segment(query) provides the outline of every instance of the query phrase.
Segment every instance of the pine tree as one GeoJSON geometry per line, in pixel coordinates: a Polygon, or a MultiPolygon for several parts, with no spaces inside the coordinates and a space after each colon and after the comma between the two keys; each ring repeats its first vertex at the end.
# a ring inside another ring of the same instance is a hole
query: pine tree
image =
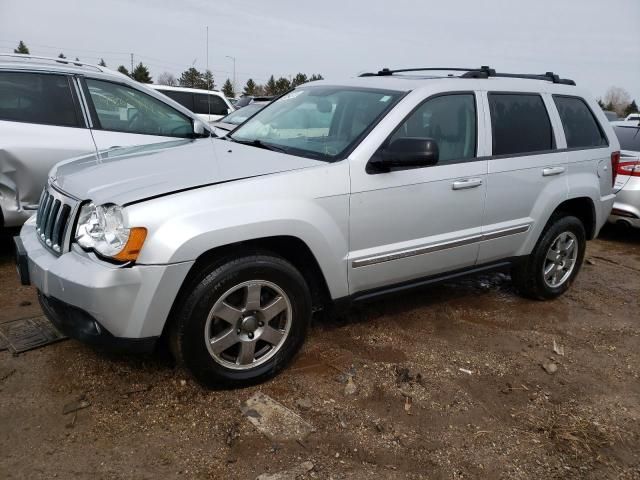
{"type": "Polygon", "coordinates": [[[101,58],[99,63],[97,64],[102,67],[107,67],[106,63],[103,58],[101,58]]]}
{"type": "Polygon", "coordinates": [[[301,85],[308,82],[309,81],[306,74],[302,73],[298,73],[293,79],[290,86],[295,87],[301,85]]]}
{"type": "Polygon", "coordinates": [[[284,77],[281,77],[276,81],[275,86],[275,90],[277,95],[280,95],[286,92],[291,89],[291,83],[288,79],[284,77]]]}
{"type": "Polygon", "coordinates": [[[244,88],[243,94],[248,96],[252,96],[256,95],[256,90],[257,86],[253,79],[249,78],[251,79],[248,79],[244,88]]]}
{"type": "Polygon", "coordinates": [[[214,79],[213,74],[211,70],[206,70],[202,77],[204,83],[204,87],[202,88],[209,90],[213,90],[214,88],[214,79]]]}
{"type": "Polygon", "coordinates": [[[314,81],[323,80],[323,76],[320,74],[313,74],[309,79],[309,81],[314,81]]]}
{"type": "Polygon", "coordinates": [[[120,65],[117,69],[117,71],[125,75],[130,77],[130,74],[126,67],[122,65],[120,65]]]}
{"type": "Polygon", "coordinates": [[[14,53],[21,54],[30,54],[30,52],[28,48],[22,40],[19,43],[18,47],[15,50],[14,48],[14,53]]]}
{"type": "Polygon", "coordinates": [[[141,83],[145,83],[149,84],[153,82],[149,72],[148,68],[140,62],[134,69],[131,75],[133,79],[141,83]]]}
{"type": "Polygon", "coordinates": [[[277,94],[277,90],[276,81],[273,75],[271,75],[266,85],[265,86],[265,90],[267,95],[275,95],[277,94]]]}
{"type": "Polygon", "coordinates": [[[606,105],[604,103],[602,100],[603,99],[598,98],[597,101],[598,105],[602,108],[601,109],[605,110],[606,105]]]}
{"type": "Polygon", "coordinates": [[[226,97],[230,98],[234,98],[235,94],[232,82],[227,78],[222,88],[222,91],[226,97]]]}
{"type": "Polygon", "coordinates": [[[632,113],[636,113],[639,111],[636,103],[635,100],[631,100],[633,101],[625,108],[624,116],[628,115],[632,113]]]}
{"type": "Polygon", "coordinates": [[[62,53],[61,52],[58,56],[58,58],[64,59],[67,57],[62,53]]]}
{"type": "Polygon", "coordinates": [[[75,59],[76,62],[79,62],[80,60],[77,56],[75,59]]]}
{"type": "Polygon", "coordinates": [[[193,67],[191,67],[182,73],[179,82],[180,86],[184,87],[193,88],[201,88],[206,84],[203,78],[203,74],[193,67]]]}

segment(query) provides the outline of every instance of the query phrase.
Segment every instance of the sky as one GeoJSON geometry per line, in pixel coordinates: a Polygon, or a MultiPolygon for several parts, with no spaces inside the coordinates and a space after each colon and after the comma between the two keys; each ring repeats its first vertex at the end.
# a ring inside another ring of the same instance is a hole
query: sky
{"type": "Polygon", "coordinates": [[[502,72],[535,73],[554,71],[586,88],[596,97],[602,97],[610,86],[623,87],[640,103],[640,0],[386,0],[325,0],[310,2],[299,0],[19,0],[0,0],[0,52],[11,52],[22,39],[34,55],[55,56],[62,52],[68,57],[97,63],[102,57],[112,69],[122,64],[130,68],[130,53],[149,67],[153,78],[166,71],[177,76],[191,65],[203,71],[207,64],[206,26],[209,27],[209,64],[218,86],[233,75],[233,60],[227,57],[235,57],[237,86],[241,88],[249,77],[262,84],[271,76],[292,76],[298,72],[321,73],[326,79],[337,80],[384,67],[448,66],[473,67],[488,65],[502,72]]]}

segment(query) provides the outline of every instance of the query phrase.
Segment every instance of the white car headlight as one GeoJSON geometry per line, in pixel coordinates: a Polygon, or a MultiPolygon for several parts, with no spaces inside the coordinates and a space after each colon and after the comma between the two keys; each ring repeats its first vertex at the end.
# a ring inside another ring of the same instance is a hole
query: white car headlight
{"type": "Polygon", "coordinates": [[[75,238],[77,242],[83,249],[92,250],[103,256],[113,258],[120,261],[131,261],[136,260],[146,236],[146,228],[128,228],[125,224],[121,207],[113,204],[98,205],[90,203],[82,206],[79,215],[75,238]]]}

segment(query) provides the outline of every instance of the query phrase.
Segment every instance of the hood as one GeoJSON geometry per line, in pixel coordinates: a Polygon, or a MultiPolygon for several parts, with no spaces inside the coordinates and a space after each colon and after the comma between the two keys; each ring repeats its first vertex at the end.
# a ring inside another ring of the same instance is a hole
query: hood
{"type": "Polygon", "coordinates": [[[214,184],[321,165],[322,161],[293,156],[219,139],[206,138],[195,140],[181,140],[134,147],[112,149],[65,161],[55,166],[51,173],[51,181],[62,190],[79,199],[89,199],[98,204],[109,203],[124,205],[149,198],[214,184]]]}

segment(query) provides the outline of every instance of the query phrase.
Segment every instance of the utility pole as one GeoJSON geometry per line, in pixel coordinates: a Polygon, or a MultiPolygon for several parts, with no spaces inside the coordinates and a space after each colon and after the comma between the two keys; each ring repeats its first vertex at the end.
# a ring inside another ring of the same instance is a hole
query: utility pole
{"type": "Polygon", "coordinates": [[[133,74],[134,66],[134,54],[132,53],[130,54],[131,64],[131,71],[130,69],[131,74],[133,74]]]}
{"type": "Polygon", "coordinates": [[[232,59],[233,63],[233,86],[234,94],[237,94],[236,89],[236,58],[232,56],[227,55],[226,58],[232,59]]]}

